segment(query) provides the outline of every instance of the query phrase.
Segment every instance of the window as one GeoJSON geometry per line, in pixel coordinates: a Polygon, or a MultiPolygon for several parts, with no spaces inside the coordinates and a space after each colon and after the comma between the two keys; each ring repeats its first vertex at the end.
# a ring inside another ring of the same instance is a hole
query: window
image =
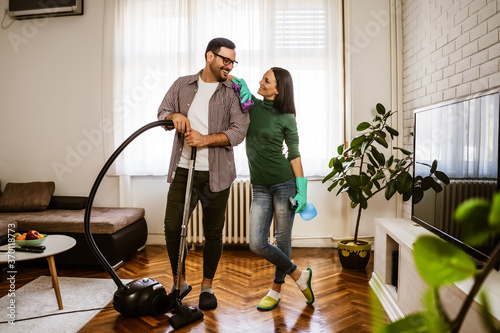
{"type": "MultiPolygon", "coordinates": [[[[290,71],[293,76],[302,162],[307,176],[322,176],[328,172],[328,163],[342,139],[343,111],[341,107],[341,71],[340,46],[338,38],[340,22],[336,1],[321,0],[301,1],[297,0],[241,1],[217,0],[212,1],[200,0],[113,0],[106,1],[105,16],[103,99],[103,122],[112,123],[113,131],[106,134],[106,151],[107,157],[133,132],[144,125],[156,120],[157,109],[170,85],[180,76],[196,73],[204,67],[204,54],[207,43],[214,37],[226,37],[235,42],[238,65],[231,74],[245,79],[251,91],[256,94],[258,83],[265,71],[274,66],[283,67],[290,71]]],[[[114,165],[113,173],[120,175],[164,175],[167,171],[173,136],[158,127],[147,132],[134,141],[121,155],[114,165]]],[[[244,143],[235,148],[238,175],[243,176],[249,175],[244,143]]]]}

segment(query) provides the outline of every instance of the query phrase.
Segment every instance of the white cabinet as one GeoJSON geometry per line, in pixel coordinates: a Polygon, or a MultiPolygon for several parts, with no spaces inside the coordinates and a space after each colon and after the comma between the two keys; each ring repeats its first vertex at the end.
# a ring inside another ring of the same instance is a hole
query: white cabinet
{"type": "MultiPolygon", "coordinates": [[[[414,312],[418,311],[422,308],[424,293],[429,289],[418,273],[414,263],[413,254],[413,244],[420,235],[432,233],[408,219],[392,218],[381,218],[376,220],[374,254],[374,272],[369,283],[382,304],[390,320],[394,321],[414,312]]],[[[454,318],[458,312],[468,292],[472,286],[472,279],[441,289],[441,297],[445,308],[450,317],[454,318]]],[[[500,272],[494,271],[489,276],[484,285],[489,297],[492,309],[496,318],[500,318],[500,272]]],[[[461,332],[473,332],[477,333],[485,331],[481,323],[479,304],[475,302],[469,310],[466,320],[462,326],[461,332]]]]}

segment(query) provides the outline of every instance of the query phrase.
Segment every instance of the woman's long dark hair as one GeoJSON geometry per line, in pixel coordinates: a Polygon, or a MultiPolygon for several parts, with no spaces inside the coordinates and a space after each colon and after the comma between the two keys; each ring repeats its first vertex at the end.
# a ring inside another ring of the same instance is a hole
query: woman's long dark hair
{"type": "Polygon", "coordinates": [[[291,74],[286,70],[282,68],[278,67],[272,67],[271,70],[273,71],[276,81],[276,89],[279,91],[274,100],[274,108],[278,110],[279,113],[284,114],[292,114],[296,115],[296,111],[294,101],[293,82],[291,74]]]}

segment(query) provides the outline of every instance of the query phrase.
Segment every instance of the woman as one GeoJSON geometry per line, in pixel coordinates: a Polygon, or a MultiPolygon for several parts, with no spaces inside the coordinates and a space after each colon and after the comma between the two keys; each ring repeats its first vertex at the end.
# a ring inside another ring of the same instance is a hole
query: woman
{"type": "Polygon", "coordinates": [[[263,257],[276,266],[274,281],[271,290],[260,302],[256,308],[263,310],[271,310],[279,303],[281,287],[285,280],[286,275],[290,275],[306,298],[306,303],[311,304],[315,301],[311,287],[312,269],[301,270],[290,260],[292,251],[291,238],[294,216],[304,210],[307,202],[307,180],[304,176],[298,145],[298,137],[295,112],[292,77],[288,71],[281,68],[273,67],[264,74],[257,92],[264,100],[258,99],[249,92],[243,79],[233,79],[233,82],[241,86],[234,89],[240,94],[240,100],[243,105],[250,97],[254,103],[250,110],[250,123],[246,138],[246,149],[249,165],[253,196],[250,213],[250,231],[249,238],[251,251],[263,257]],[[274,213],[275,217],[275,228],[276,246],[269,243],[268,237],[274,213]],[[288,157],[283,154],[283,141],[288,147],[288,157]],[[297,203],[292,209],[291,198],[297,203]]]}

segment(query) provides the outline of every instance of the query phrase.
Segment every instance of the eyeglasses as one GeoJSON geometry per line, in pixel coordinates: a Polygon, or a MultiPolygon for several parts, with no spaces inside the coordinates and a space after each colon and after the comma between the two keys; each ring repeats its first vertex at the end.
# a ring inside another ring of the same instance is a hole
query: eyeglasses
{"type": "Polygon", "coordinates": [[[223,64],[227,66],[231,65],[232,64],[235,68],[238,63],[235,59],[234,61],[229,58],[222,56],[214,52],[211,52],[215,55],[221,58],[222,58],[223,64]]]}

